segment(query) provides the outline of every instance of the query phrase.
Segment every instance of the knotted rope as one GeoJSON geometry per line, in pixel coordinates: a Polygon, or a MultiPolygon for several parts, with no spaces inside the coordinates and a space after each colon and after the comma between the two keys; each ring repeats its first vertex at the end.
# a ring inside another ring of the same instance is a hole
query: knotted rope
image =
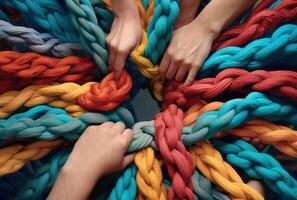
{"type": "Polygon", "coordinates": [[[214,142],[217,148],[224,154],[226,154],[226,158],[231,164],[235,166],[243,169],[247,174],[253,178],[259,179],[263,179],[266,184],[274,191],[281,194],[284,199],[297,199],[296,193],[297,191],[297,181],[286,171],[282,168],[281,164],[271,156],[267,154],[263,153],[259,153],[253,146],[241,140],[237,140],[232,143],[226,143],[219,141],[214,142]]]}
{"type": "Polygon", "coordinates": [[[181,143],[182,127],[182,121],[183,115],[182,111],[178,109],[175,105],[171,105],[169,108],[162,113],[160,113],[155,116],[155,125],[156,133],[155,137],[156,145],[160,150],[163,159],[167,167],[168,172],[172,180],[172,186],[169,191],[168,195],[168,199],[172,199],[172,200],[177,198],[182,199],[194,199],[191,176],[194,169],[190,153],[186,150],[185,146],[181,143]]]}
{"type": "Polygon", "coordinates": [[[164,89],[164,99],[163,108],[173,103],[177,104],[181,108],[187,108],[199,100],[207,100],[212,99],[227,92],[238,92],[247,93],[253,91],[257,91],[265,93],[270,93],[277,96],[288,98],[296,103],[297,95],[297,73],[293,71],[270,71],[258,70],[250,72],[240,69],[230,68],[232,69],[227,69],[221,72],[214,78],[208,78],[197,80],[190,86],[186,86],[182,83],[175,81],[170,82],[164,89]]]}

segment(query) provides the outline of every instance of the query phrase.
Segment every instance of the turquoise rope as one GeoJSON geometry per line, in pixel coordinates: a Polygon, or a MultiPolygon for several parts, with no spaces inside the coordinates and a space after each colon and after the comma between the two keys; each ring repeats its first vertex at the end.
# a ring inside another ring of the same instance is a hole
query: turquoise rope
{"type": "Polygon", "coordinates": [[[174,24],[179,14],[179,0],[154,0],[154,4],[155,8],[152,20],[150,22],[147,29],[148,42],[145,48],[144,56],[151,60],[153,64],[157,64],[160,57],[164,52],[172,36],[174,28],[174,24]]]}
{"type": "Polygon", "coordinates": [[[78,43],[77,33],[71,24],[66,11],[60,3],[56,0],[25,0],[27,1],[21,0],[1,0],[0,5],[8,6],[13,8],[17,10],[21,15],[24,18],[29,22],[28,27],[31,24],[37,25],[45,31],[50,33],[57,38],[64,42],[78,43]]]}
{"type": "Polygon", "coordinates": [[[62,137],[69,140],[75,140],[79,138],[79,137],[87,127],[87,126],[92,125],[100,124],[107,121],[123,121],[127,127],[131,127],[134,123],[134,120],[132,115],[126,108],[120,107],[115,110],[111,112],[105,113],[85,113],[77,118],[70,117],[64,110],[58,108],[54,108],[47,106],[41,105],[43,106],[37,106],[24,113],[21,113],[13,115],[9,118],[0,120],[0,138],[1,140],[21,138],[35,138],[43,140],[52,140],[57,138],[62,137]]]}
{"type": "Polygon", "coordinates": [[[282,60],[286,58],[297,54],[297,26],[292,24],[286,24],[277,29],[270,38],[263,38],[255,40],[248,44],[244,47],[238,47],[232,46],[223,48],[217,51],[208,58],[203,65],[198,74],[199,77],[205,77],[221,71],[225,69],[233,67],[238,68],[243,68],[247,70],[265,69],[265,68],[274,63],[282,60]]]}
{"type": "Polygon", "coordinates": [[[118,180],[115,186],[112,190],[108,198],[106,199],[111,200],[131,200],[136,198],[137,191],[136,176],[136,172],[137,172],[136,168],[134,164],[133,164],[126,168],[123,174],[118,180]]]}
{"type": "Polygon", "coordinates": [[[226,156],[226,160],[236,167],[240,168],[252,178],[257,179],[263,179],[267,186],[271,188],[275,192],[279,193],[283,199],[289,200],[287,199],[297,200],[297,181],[285,170],[283,168],[279,162],[271,156],[265,153],[259,153],[256,148],[246,142],[242,140],[237,140],[232,143],[225,143],[221,141],[214,141],[215,146],[220,150],[220,152],[226,156]]]}

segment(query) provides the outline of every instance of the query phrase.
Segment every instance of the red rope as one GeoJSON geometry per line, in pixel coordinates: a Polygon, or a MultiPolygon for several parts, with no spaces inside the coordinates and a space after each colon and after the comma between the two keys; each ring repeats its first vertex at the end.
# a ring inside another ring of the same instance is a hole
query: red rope
{"type": "Polygon", "coordinates": [[[129,91],[131,90],[132,86],[132,79],[129,74],[125,71],[123,71],[119,79],[117,81],[114,76],[114,72],[112,72],[103,79],[101,83],[93,84],[88,92],[82,95],[78,99],[78,104],[85,108],[89,110],[97,110],[106,111],[114,109],[124,101],[128,99],[129,95],[129,91]]]}
{"type": "Polygon", "coordinates": [[[214,98],[228,91],[235,92],[247,93],[251,91],[257,91],[291,99],[292,101],[297,102],[297,72],[291,71],[270,71],[258,70],[251,72],[241,69],[230,68],[223,71],[214,78],[207,78],[195,81],[192,85],[187,87],[182,83],[174,81],[166,85],[164,92],[164,108],[173,103],[182,108],[188,107],[194,104],[198,99],[207,100],[214,98]]]}
{"type": "Polygon", "coordinates": [[[9,90],[19,89],[31,84],[36,85],[45,84],[49,84],[55,82],[74,82],[80,84],[90,81],[95,80],[95,70],[96,64],[89,58],[81,58],[74,56],[70,56],[62,59],[46,57],[35,53],[21,53],[13,51],[2,51],[0,54],[0,91],[1,93],[5,92],[9,90]]]}
{"type": "Polygon", "coordinates": [[[236,26],[227,30],[220,35],[213,44],[212,51],[215,51],[222,48],[229,46],[242,46],[246,44],[251,41],[261,37],[266,33],[274,29],[280,25],[288,22],[297,18],[297,0],[285,0],[282,2],[272,10],[264,10],[250,17],[248,21],[242,24],[236,26]]]}
{"type": "Polygon", "coordinates": [[[170,105],[167,110],[162,113],[157,114],[155,117],[155,128],[156,130],[155,139],[157,147],[159,148],[163,159],[167,167],[169,175],[172,180],[172,185],[169,191],[168,195],[168,199],[172,200],[177,199],[194,199],[194,197],[191,177],[194,169],[194,167],[191,155],[186,149],[181,141],[183,122],[183,112],[174,105],[170,105]]]}

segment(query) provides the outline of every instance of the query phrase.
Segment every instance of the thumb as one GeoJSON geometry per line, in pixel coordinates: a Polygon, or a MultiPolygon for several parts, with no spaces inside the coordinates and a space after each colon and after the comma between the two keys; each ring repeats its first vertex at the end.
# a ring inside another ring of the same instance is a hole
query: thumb
{"type": "Polygon", "coordinates": [[[133,154],[129,154],[125,156],[122,162],[121,170],[122,169],[123,169],[129,165],[129,164],[133,162],[135,156],[134,152],[133,154]]]}

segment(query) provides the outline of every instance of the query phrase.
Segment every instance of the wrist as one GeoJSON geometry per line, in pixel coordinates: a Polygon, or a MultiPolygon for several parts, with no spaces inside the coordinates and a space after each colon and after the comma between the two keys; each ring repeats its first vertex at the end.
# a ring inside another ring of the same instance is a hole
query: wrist
{"type": "Polygon", "coordinates": [[[224,27],[224,23],[221,21],[215,19],[208,15],[206,15],[203,13],[201,13],[201,14],[197,16],[195,20],[192,22],[197,26],[203,26],[203,27],[209,34],[209,35],[215,39],[220,33],[223,29],[224,27]]]}
{"type": "Polygon", "coordinates": [[[131,20],[135,20],[135,19],[139,18],[139,15],[136,3],[134,2],[136,1],[126,0],[112,0],[112,9],[113,13],[116,18],[127,18],[131,20]]]}

